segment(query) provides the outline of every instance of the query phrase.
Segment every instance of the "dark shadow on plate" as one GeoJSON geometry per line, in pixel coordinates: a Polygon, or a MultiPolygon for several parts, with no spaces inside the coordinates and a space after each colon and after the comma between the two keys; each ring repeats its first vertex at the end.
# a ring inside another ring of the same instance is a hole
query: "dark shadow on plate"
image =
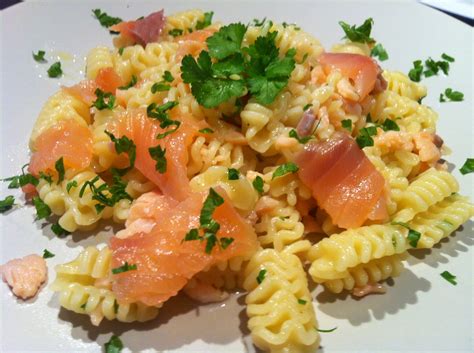
{"type": "Polygon", "coordinates": [[[392,315],[404,309],[409,305],[417,304],[417,292],[427,292],[431,286],[430,282],[423,278],[418,278],[414,273],[407,269],[400,276],[393,281],[398,283],[395,287],[392,282],[387,283],[390,287],[384,295],[372,295],[362,298],[355,299],[350,297],[349,293],[334,294],[326,290],[320,293],[315,297],[318,304],[318,309],[330,316],[347,320],[356,327],[372,320],[370,319],[381,320],[387,315],[392,315]]]}
{"type": "Polygon", "coordinates": [[[411,256],[407,260],[409,265],[415,265],[421,262],[425,263],[430,266],[436,268],[440,266],[440,264],[445,264],[449,262],[451,258],[458,257],[460,253],[463,253],[468,251],[470,247],[474,245],[474,222],[470,220],[449,236],[443,239],[431,249],[413,249],[409,251],[411,256]]]}

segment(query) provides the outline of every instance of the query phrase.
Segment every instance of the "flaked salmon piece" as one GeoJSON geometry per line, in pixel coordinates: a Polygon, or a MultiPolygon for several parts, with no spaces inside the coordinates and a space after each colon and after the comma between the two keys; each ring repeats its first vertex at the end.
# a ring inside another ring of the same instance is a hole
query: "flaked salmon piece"
{"type": "Polygon", "coordinates": [[[352,228],[361,226],[368,218],[380,220],[386,219],[388,215],[383,194],[385,183],[383,176],[379,173],[354,140],[347,133],[336,133],[330,140],[306,144],[304,151],[297,154],[296,161],[299,167],[299,176],[303,183],[312,190],[313,195],[319,206],[329,214],[334,224],[342,228],[352,228]]]}
{"type": "Polygon", "coordinates": [[[0,273],[2,276],[3,281],[9,285],[16,296],[25,300],[36,295],[40,287],[47,279],[47,268],[46,261],[41,256],[34,254],[18,259],[14,259],[9,261],[0,267],[0,273]]]}
{"type": "Polygon", "coordinates": [[[146,44],[158,41],[159,38],[165,24],[164,10],[160,10],[140,19],[133,21],[125,21],[117,24],[109,28],[111,31],[118,32],[123,36],[132,39],[136,43],[138,43],[143,46],[146,46],[146,44]]]}
{"type": "Polygon", "coordinates": [[[198,130],[206,127],[206,123],[202,122],[196,122],[191,116],[182,114],[178,115],[172,111],[171,116],[172,120],[178,120],[182,123],[176,131],[161,139],[157,139],[157,135],[166,131],[159,126],[159,122],[148,117],[145,109],[140,108],[135,110],[130,110],[118,115],[116,119],[110,122],[107,126],[107,130],[112,133],[118,138],[124,135],[133,140],[136,146],[136,156],[135,167],[146,177],[159,187],[163,194],[170,196],[179,200],[185,199],[188,195],[190,191],[186,167],[188,160],[188,147],[192,142],[194,137],[199,134],[198,130]],[[159,145],[166,150],[165,155],[167,163],[167,169],[163,174],[156,170],[156,162],[150,155],[149,148],[159,145]]]}
{"type": "Polygon", "coordinates": [[[218,28],[209,27],[204,29],[195,31],[192,32],[183,36],[179,37],[178,42],[180,44],[178,49],[176,53],[176,61],[180,62],[183,57],[189,54],[195,56],[199,54],[203,50],[207,50],[207,45],[206,40],[216,32],[218,28]]]}
{"type": "Polygon", "coordinates": [[[98,87],[105,92],[109,92],[115,94],[116,90],[120,87],[126,84],[122,79],[116,72],[113,67],[108,67],[100,69],[95,79],[95,81],[98,87]]]}
{"type": "MultiPolygon", "coordinates": [[[[206,192],[190,194],[186,199],[180,202],[158,193],[149,193],[142,196],[148,202],[138,199],[130,212],[134,217],[140,214],[144,215],[144,220],[155,222],[153,230],[142,232],[137,228],[135,234],[125,239],[112,238],[110,244],[113,253],[112,268],[120,267],[126,262],[137,266],[136,270],[113,275],[113,290],[119,301],[124,302],[140,301],[148,305],[157,305],[162,303],[178,293],[195,274],[219,262],[225,261],[234,257],[251,255],[258,247],[258,242],[254,230],[238,213],[231,205],[223,189],[215,189],[225,200],[223,204],[215,209],[212,218],[221,225],[216,237],[230,237],[235,240],[225,249],[221,249],[216,245],[210,254],[205,253],[205,243],[198,240],[188,241],[183,241],[187,232],[191,229],[199,227],[199,217],[204,200],[207,196],[206,192]]],[[[134,223],[140,220],[135,218],[134,223]]]]}
{"type": "Polygon", "coordinates": [[[65,168],[77,169],[78,170],[86,168],[92,160],[93,146],[92,134],[88,127],[83,125],[72,119],[61,120],[38,136],[35,142],[34,151],[30,159],[29,170],[33,175],[38,176],[40,171],[46,172],[55,173],[55,164],[62,156],[65,168]]]}
{"type": "Polygon", "coordinates": [[[322,66],[325,73],[329,74],[331,70],[338,69],[343,76],[353,81],[355,89],[358,95],[358,101],[361,101],[374,89],[377,78],[380,72],[380,69],[374,60],[366,56],[357,54],[339,53],[324,53],[318,58],[319,62],[322,66]]]}

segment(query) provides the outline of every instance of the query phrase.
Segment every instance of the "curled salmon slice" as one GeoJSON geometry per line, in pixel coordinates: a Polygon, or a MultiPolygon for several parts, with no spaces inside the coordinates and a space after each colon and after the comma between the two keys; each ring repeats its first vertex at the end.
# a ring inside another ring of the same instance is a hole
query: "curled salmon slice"
{"type": "Polygon", "coordinates": [[[72,119],[61,120],[38,136],[35,142],[35,151],[30,158],[29,170],[33,175],[38,176],[40,171],[55,173],[55,164],[62,156],[65,168],[77,169],[78,170],[86,168],[92,160],[93,146],[92,134],[88,127],[83,125],[72,119]]]}
{"type": "Polygon", "coordinates": [[[233,207],[222,189],[216,188],[217,192],[224,197],[225,202],[214,210],[213,219],[221,225],[216,237],[230,237],[235,240],[225,249],[220,248],[216,245],[210,254],[205,253],[205,243],[198,240],[188,241],[183,241],[186,234],[190,229],[199,227],[199,217],[207,192],[190,194],[186,199],[180,202],[167,196],[154,192],[142,195],[132,207],[131,213],[133,220],[127,227],[145,220],[146,227],[142,230],[135,226],[135,232],[124,239],[116,237],[111,238],[110,246],[113,252],[112,268],[120,267],[126,262],[137,266],[136,270],[113,275],[113,290],[120,302],[128,302],[141,301],[148,305],[159,305],[178,293],[189,281],[196,274],[219,262],[225,261],[237,256],[250,256],[258,247],[258,242],[253,228],[239,214],[233,207]],[[152,229],[147,228],[150,224],[154,224],[152,229]]]}
{"type": "Polygon", "coordinates": [[[374,89],[380,70],[379,66],[369,57],[357,54],[339,53],[324,53],[318,59],[326,74],[329,74],[331,70],[339,70],[343,76],[349,78],[354,83],[354,87],[359,97],[358,101],[361,101],[374,89]]]}
{"type": "Polygon", "coordinates": [[[158,41],[165,24],[164,10],[160,10],[140,19],[133,21],[125,21],[110,27],[110,31],[119,32],[123,36],[132,39],[136,43],[138,43],[144,47],[146,44],[158,41]]]}
{"type": "Polygon", "coordinates": [[[318,204],[322,208],[328,213],[335,224],[342,228],[352,228],[361,226],[367,219],[382,220],[388,217],[385,200],[383,193],[385,182],[383,176],[379,173],[354,140],[346,133],[336,133],[332,138],[326,141],[307,144],[304,150],[297,155],[296,162],[299,167],[299,176],[303,183],[312,190],[312,193],[318,204]]]}
{"type": "Polygon", "coordinates": [[[47,266],[45,261],[41,256],[34,254],[18,259],[14,259],[9,261],[0,267],[0,274],[4,282],[5,282],[9,285],[16,296],[25,300],[36,295],[40,287],[47,279],[47,266]]]}

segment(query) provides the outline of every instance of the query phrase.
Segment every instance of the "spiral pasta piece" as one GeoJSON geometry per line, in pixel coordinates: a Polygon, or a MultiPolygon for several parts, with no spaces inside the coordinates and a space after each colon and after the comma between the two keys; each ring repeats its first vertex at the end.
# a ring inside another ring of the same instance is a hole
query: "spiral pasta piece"
{"type": "Polygon", "coordinates": [[[109,48],[105,47],[97,47],[90,50],[86,58],[86,77],[89,79],[94,80],[101,69],[107,68],[111,67],[112,69],[114,65],[113,62],[113,58],[109,48]]]}
{"type": "Polygon", "coordinates": [[[414,101],[418,101],[427,95],[427,88],[419,83],[414,82],[406,75],[398,71],[390,71],[384,70],[383,76],[387,81],[388,86],[387,89],[396,93],[403,97],[406,97],[414,101]]]}
{"type": "Polygon", "coordinates": [[[266,351],[274,353],[280,352],[284,353],[314,352],[318,347],[320,338],[317,329],[317,323],[304,269],[298,257],[292,254],[277,251],[273,249],[265,249],[257,252],[250,261],[245,270],[245,280],[243,286],[248,292],[246,299],[248,323],[252,338],[256,346],[266,351]],[[265,271],[265,277],[258,283],[257,277],[261,278],[261,271],[265,271]]]}

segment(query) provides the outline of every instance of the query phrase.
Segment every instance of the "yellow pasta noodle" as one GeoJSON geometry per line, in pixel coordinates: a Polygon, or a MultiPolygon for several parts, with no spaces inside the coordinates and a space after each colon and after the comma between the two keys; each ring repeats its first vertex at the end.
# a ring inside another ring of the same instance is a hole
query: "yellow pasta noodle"
{"type": "Polygon", "coordinates": [[[109,48],[105,47],[97,47],[90,50],[86,58],[86,77],[89,79],[94,80],[101,69],[108,68],[113,68],[113,60],[112,55],[109,48]]]}

